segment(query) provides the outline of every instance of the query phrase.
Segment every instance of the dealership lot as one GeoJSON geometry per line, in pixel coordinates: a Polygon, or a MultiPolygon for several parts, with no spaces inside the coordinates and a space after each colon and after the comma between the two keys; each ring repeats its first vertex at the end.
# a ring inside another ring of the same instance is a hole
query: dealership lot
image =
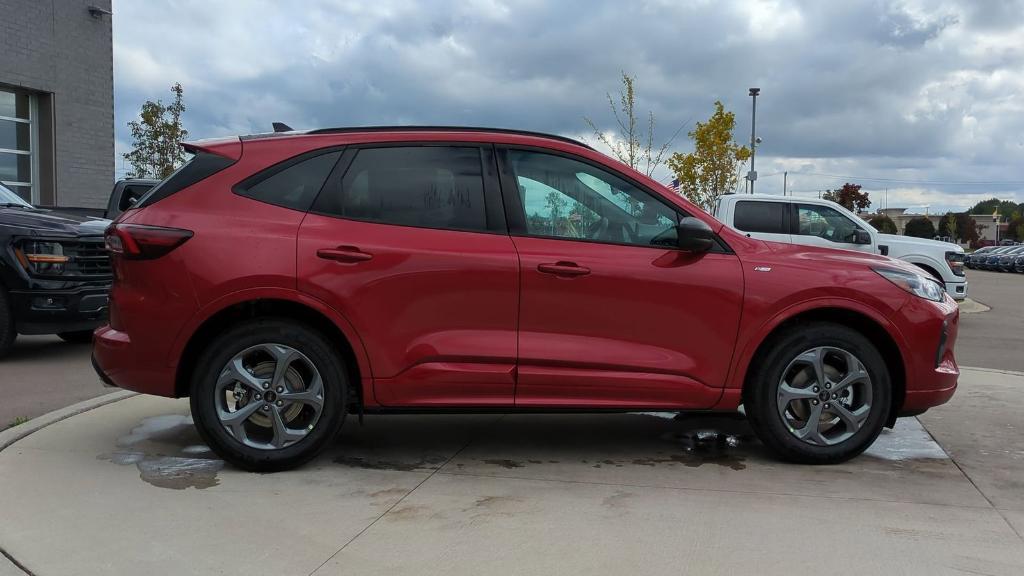
{"type": "MultiPolygon", "coordinates": [[[[296,471],[268,475],[250,474],[226,467],[203,447],[189,419],[187,401],[132,396],[42,428],[0,452],[0,547],[34,574],[151,573],[278,573],[282,574],[397,573],[545,573],[556,565],[563,573],[741,573],[784,574],[821,551],[826,561],[856,564],[858,573],[946,574],[951,573],[1024,574],[1024,443],[1024,377],[996,370],[965,369],[954,400],[916,419],[905,419],[867,454],[841,466],[809,467],[778,463],[752,438],[743,420],[726,417],[669,419],[662,415],[491,415],[368,417],[363,428],[350,418],[337,445],[312,464],[296,471]]],[[[963,315],[958,354],[962,365],[1021,371],[1022,276],[970,271],[971,295],[993,310],[963,315]]],[[[21,410],[48,410],[66,388],[88,396],[105,393],[87,366],[89,349],[27,338],[9,359],[18,378],[4,385],[47,393],[21,410]]],[[[0,447],[19,433],[18,428],[0,434],[0,447]]]]}

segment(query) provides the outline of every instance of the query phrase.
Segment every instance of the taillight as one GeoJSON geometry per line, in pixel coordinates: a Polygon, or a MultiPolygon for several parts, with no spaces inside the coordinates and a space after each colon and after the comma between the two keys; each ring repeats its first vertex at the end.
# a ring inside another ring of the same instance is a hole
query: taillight
{"type": "Polygon", "coordinates": [[[188,230],[173,228],[144,225],[114,223],[107,228],[105,235],[106,248],[112,253],[131,260],[146,260],[160,258],[185,242],[193,236],[193,232],[188,230]]]}

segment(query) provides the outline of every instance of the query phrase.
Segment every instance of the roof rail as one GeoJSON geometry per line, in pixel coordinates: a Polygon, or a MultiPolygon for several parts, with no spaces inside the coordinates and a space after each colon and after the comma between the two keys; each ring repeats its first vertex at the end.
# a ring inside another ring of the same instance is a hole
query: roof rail
{"type": "Polygon", "coordinates": [[[594,149],[586,143],[567,137],[546,133],[516,129],[456,126],[441,126],[408,125],[404,126],[371,126],[326,128],[311,130],[305,134],[325,134],[371,132],[415,132],[438,131],[471,132],[490,132],[538,137],[556,140],[582,146],[589,149],[594,149]]]}

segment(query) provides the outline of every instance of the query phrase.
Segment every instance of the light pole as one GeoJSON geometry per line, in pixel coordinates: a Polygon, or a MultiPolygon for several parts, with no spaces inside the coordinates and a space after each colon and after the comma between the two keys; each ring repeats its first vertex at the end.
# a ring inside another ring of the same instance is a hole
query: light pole
{"type": "Polygon", "coordinates": [[[996,209],[993,214],[992,217],[994,225],[994,236],[995,238],[994,245],[997,246],[999,245],[999,222],[998,224],[999,216],[998,209],[996,209]]]}
{"type": "Polygon", "coordinates": [[[751,167],[747,176],[750,186],[750,193],[754,194],[754,183],[758,177],[755,168],[756,144],[757,144],[756,133],[756,99],[760,91],[759,88],[753,87],[749,89],[749,94],[752,98],[752,113],[751,136],[751,167]]]}

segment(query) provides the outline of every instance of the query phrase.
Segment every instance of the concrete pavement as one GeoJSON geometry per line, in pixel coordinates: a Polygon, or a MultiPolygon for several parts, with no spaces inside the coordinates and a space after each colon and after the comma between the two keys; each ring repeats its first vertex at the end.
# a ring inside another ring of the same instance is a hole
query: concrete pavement
{"type": "Polygon", "coordinates": [[[904,420],[871,453],[841,466],[811,467],[782,464],[770,458],[740,419],[726,417],[670,419],[646,415],[492,415],[371,417],[361,429],[351,420],[333,450],[305,468],[280,474],[251,474],[225,467],[201,443],[189,419],[187,402],[136,396],[45,426],[0,452],[0,547],[38,576],[137,573],[160,574],[536,574],[540,573],[645,574],[792,574],[798,566],[866,574],[1024,574],[1024,498],[1020,485],[1024,442],[1012,427],[1024,421],[1024,376],[966,369],[955,401],[921,418],[954,459],[950,460],[913,418],[904,420]]]}
{"type": "Polygon", "coordinates": [[[991,272],[975,270],[967,270],[970,298],[991,308],[987,311],[971,314],[962,314],[956,352],[958,363],[964,366],[974,366],[1024,372],[1024,274],[991,272]]]}

